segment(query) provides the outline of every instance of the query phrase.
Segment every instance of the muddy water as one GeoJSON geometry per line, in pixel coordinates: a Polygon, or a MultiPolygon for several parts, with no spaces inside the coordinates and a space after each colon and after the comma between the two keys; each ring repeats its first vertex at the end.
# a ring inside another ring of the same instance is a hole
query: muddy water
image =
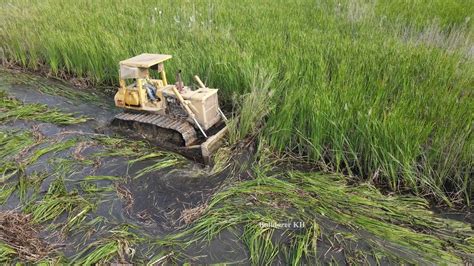
{"type": "MultiPolygon", "coordinates": [[[[130,164],[128,158],[121,156],[106,156],[100,158],[92,165],[76,163],[66,177],[66,185],[69,191],[76,189],[80,191],[80,184],[84,177],[91,175],[117,176],[121,178],[117,186],[129,194],[128,198],[114,191],[103,194],[96,210],[90,213],[88,218],[103,217],[107,219],[107,224],[97,226],[94,234],[84,242],[81,236],[75,235],[59,240],[64,246],[61,251],[70,258],[86,247],[89,243],[107,237],[108,232],[114,225],[129,224],[136,226],[135,233],[149,237],[158,239],[169,234],[183,230],[186,224],[182,217],[183,210],[194,208],[207,203],[211,196],[228,177],[225,172],[218,175],[210,174],[210,168],[185,159],[179,166],[167,167],[136,178],[139,171],[154,164],[152,159],[130,164]]],[[[29,151],[30,153],[54,142],[61,142],[73,138],[80,138],[80,143],[86,143],[97,136],[113,136],[117,134],[109,126],[111,118],[119,111],[112,106],[112,96],[97,95],[94,101],[85,101],[79,97],[66,97],[60,90],[69,90],[74,91],[78,89],[46,79],[35,77],[39,85],[34,82],[22,83],[22,76],[13,77],[10,73],[0,71],[0,89],[25,103],[41,103],[68,113],[90,117],[87,122],[69,126],[60,126],[48,123],[18,120],[0,124],[0,131],[15,130],[35,130],[49,140],[29,151]],[[41,85],[56,88],[47,93],[41,92],[41,85]]],[[[177,262],[216,263],[220,262],[248,264],[248,252],[240,238],[236,234],[226,231],[206,245],[197,244],[187,249],[186,256],[177,258],[177,262]]],[[[55,153],[48,153],[40,157],[36,162],[25,169],[26,174],[46,171],[47,175],[40,185],[40,192],[44,194],[54,180],[58,178],[57,160],[65,158],[74,158],[77,146],[55,153]]],[[[332,251],[331,244],[321,242],[321,260],[345,262],[343,252],[332,251]]],[[[162,250],[151,245],[142,244],[136,254],[146,261],[162,250]]],[[[80,156],[86,159],[93,158],[96,153],[103,152],[105,148],[100,145],[88,145],[80,151],[80,156]]],[[[434,210],[444,217],[466,221],[472,223],[474,217],[469,213],[448,214],[440,210],[434,210]]],[[[0,206],[0,210],[9,210],[23,207],[16,193],[4,204],[0,206]]],[[[111,181],[96,181],[98,187],[110,185],[111,181]]],[[[64,215],[59,218],[58,222],[64,221],[68,217],[64,215]]],[[[364,242],[356,242],[357,247],[363,246],[364,242]]],[[[45,232],[45,237],[50,237],[50,232],[45,232]]],[[[31,188],[26,195],[33,195],[31,188]]],[[[342,230],[336,224],[334,230],[342,230]]],[[[161,151],[157,148],[149,152],[161,151]]],[[[86,89],[80,93],[89,93],[86,89]]],[[[280,257],[280,263],[286,260],[280,257]]]]}
{"type": "MultiPolygon", "coordinates": [[[[153,160],[146,160],[130,165],[128,158],[117,156],[102,158],[92,166],[77,164],[72,172],[66,178],[66,186],[68,190],[79,189],[80,182],[85,176],[94,175],[118,176],[123,179],[119,185],[131,194],[131,199],[124,200],[116,193],[109,193],[88,218],[104,217],[112,224],[134,224],[139,232],[150,237],[159,237],[183,229],[185,223],[180,217],[183,210],[193,208],[206,203],[225,178],[226,174],[216,175],[209,175],[209,167],[190,161],[185,161],[177,166],[160,170],[135,178],[138,171],[153,164],[153,160]]],[[[109,126],[110,120],[119,111],[110,104],[114,96],[100,95],[97,102],[84,102],[79,99],[64,97],[59,90],[77,90],[60,83],[38,77],[34,77],[42,84],[37,86],[34,82],[23,82],[22,77],[0,70],[0,89],[24,103],[40,103],[62,111],[92,118],[87,122],[69,126],[59,126],[49,123],[18,120],[0,124],[0,131],[17,130],[34,130],[52,142],[65,141],[72,138],[80,138],[83,143],[96,136],[117,134],[109,126]],[[41,86],[55,88],[51,94],[40,91],[41,86]]],[[[191,248],[190,252],[197,255],[197,261],[204,263],[219,262],[233,262],[244,261],[247,257],[244,246],[234,234],[225,232],[222,236],[205,247],[197,246],[191,248]]],[[[44,172],[49,173],[40,185],[40,193],[45,194],[50,184],[58,177],[53,160],[71,157],[75,151],[75,147],[56,153],[47,153],[25,169],[25,173],[44,172]]],[[[65,247],[62,251],[68,257],[73,256],[88,244],[104,236],[105,232],[101,232],[99,227],[97,232],[78,248],[74,247],[82,239],[77,236],[63,240],[65,247]]],[[[8,210],[22,207],[18,195],[13,194],[4,205],[0,205],[0,210],[8,210]]],[[[81,151],[80,156],[87,159],[92,157],[94,153],[100,152],[105,148],[100,146],[90,146],[81,151]]],[[[110,181],[99,181],[97,186],[110,185],[110,181]]],[[[30,152],[51,144],[47,142],[34,148],[30,152]]],[[[184,260],[195,262],[194,255],[184,260]]],[[[142,254],[144,260],[153,253],[142,254]]],[[[57,220],[64,221],[67,217],[64,215],[57,220]]],[[[146,250],[152,247],[141,247],[146,250]]],[[[33,193],[31,188],[28,195],[33,193]]],[[[89,93],[86,89],[82,93],[89,93]]]]}

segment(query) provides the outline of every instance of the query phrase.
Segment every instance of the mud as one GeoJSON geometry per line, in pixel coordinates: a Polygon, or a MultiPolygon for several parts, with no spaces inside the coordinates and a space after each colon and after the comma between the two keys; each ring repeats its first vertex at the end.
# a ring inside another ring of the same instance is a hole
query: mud
{"type": "MultiPolygon", "coordinates": [[[[44,195],[54,180],[62,175],[66,181],[66,188],[70,191],[75,190],[84,193],[81,183],[86,176],[116,176],[121,178],[117,181],[101,180],[93,182],[98,188],[113,187],[114,191],[102,193],[96,209],[88,215],[88,220],[103,216],[107,222],[103,224],[94,225],[89,237],[85,238],[84,234],[73,234],[64,238],[51,237],[51,231],[45,230],[42,235],[51,241],[62,244],[61,252],[68,257],[72,257],[95,240],[102,239],[109,228],[119,224],[130,224],[136,227],[134,231],[152,238],[160,238],[184,229],[186,225],[199,217],[200,212],[207,204],[212,196],[228,177],[228,173],[212,174],[210,167],[188,160],[183,160],[180,164],[155,171],[137,177],[140,170],[153,165],[156,161],[151,159],[129,164],[130,158],[118,155],[108,156],[95,156],[95,154],[106,151],[106,147],[93,141],[95,137],[112,136],[118,135],[109,126],[111,120],[118,111],[109,104],[99,104],[112,101],[112,96],[99,98],[92,102],[84,102],[80,99],[69,98],[56,94],[41,93],[34,84],[24,84],[15,80],[10,73],[0,70],[0,89],[25,103],[41,103],[65,112],[89,117],[88,122],[67,126],[58,126],[53,124],[18,120],[0,124],[0,131],[17,130],[33,130],[49,141],[39,145],[28,151],[29,154],[53,142],[59,142],[76,138],[77,142],[76,146],[61,151],[44,154],[34,163],[24,169],[26,175],[37,173],[45,173],[45,178],[39,186],[39,194],[44,195]],[[58,169],[58,163],[63,159],[68,159],[74,162],[68,169],[58,169]]],[[[249,254],[237,232],[224,231],[208,244],[198,243],[191,246],[173,261],[180,263],[188,262],[199,263],[226,263],[249,264],[249,254]]],[[[322,261],[345,263],[344,254],[329,242],[321,241],[320,255],[318,259],[322,261]]],[[[21,210],[24,206],[16,191],[0,208],[0,213],[16,209],[21,210]]],[[[140,246],[137,254],[145,262],[161,250],[145,245],[140,246]]],[[[473,218],[471,214],[452,214],[436,210],[446,217],[467,221],[472,224],[473,218]]],[[[49,86],[73,90],[77,89],[55,81],[40,79],[49,86]]],[[[62,214],[54,223],[60,223],[66,221],[66,215],[62,214]]],[[[33,195],[33,188],[28,188],[27,198],[33,195]]],[[[360,247],[365,245],[362,240],[353,244],[360,247]]],[[[159,148],[151,148],[149,152],[161,152],[159,148]]],[[[241,167],[246,167],[246,162],[242,160],[241,167]]],[[[342,230],[334,224],[334,230],[342,230]]],[[[279,258],[280,264],[284,262],[284,258],[279,258]]],[[[88,93],[87,89],[81,89],[83,93],[88,93]]],[[[246,179],[244,171],[241,179],[246,179]]]]}
{"type": "MultiPolygon", "coordinates": [[[[90,216],[91,219],[95,217],[104,217],[113,224],[131,223],[150,236],[157,237],[178,231],[185,226],[185,221],[179,219],[183,210],[194,208],[207,202],[225,178],[226,174],[216,175],[209,175],[209,167],[187,160],[178,167],[161,169],[134,179],[138,171],[152,164],[152,160],[142,161],[129,166],[129,158],[118,156],[100,158],[94,165],[84,165],[77,161],[72,170],[66,177],[66,186],[68,190],[79,189],[80,181],[87,175],[97,175],[118,176],[122,179],[115,185],[124,189],[117,189],[130,194],[131,202],[127,202],[120,193],[110,193],[90,216]]],[[[91,103],[52,94],[46,94],[38,91],[34,84],[22,84],[21,79],[17,84],[11,74],[1,69],[0,74],[0,90],[4,90],[10,95],[25,103],[41,103],[68,113],[92,118],[86,122],[69,126],[58,126],[53,124],[29,121],[15,120],[0,125],[0,130],[35,130],[45,138],[52,141],[63,141],[73,138],[79,138],[81,142],[86,142],[96,136],[117,135],[108,125],[118,110],[106,104],[101,106],[91,103]]],[[[240,252],[235,253],[235,247],[243,248],[242,244],[238,245],[239,239],[230,233],[209,244],[207,252],[200,252],[198,261],[212,262],[244,260],[240,252]]],[[[48,173],[38,189],[41,194],[45,194],[52,182],[57,178],[58,173],[53,160],[64,158],[74,158],[76,146],[65,151],[44,154],[36,162],[25,169],[26,175],[37,172],[48,173]]],[[[16,191],[4,204],[0,206],[0,211],[4,211],[23,208],[16,191]]],[[[62,251],[66,256],[75,254],[81,249],[75,249],[80,237],[71,237],[62,243],[65,247],[62,251]]],[[[93,154],[104,150],[104,146],[88,146],[79,152],[81,159],[91,159],[93,154]]],[[[65,85],[51,80],[41,79],[42,83],[52,87],[56,86],[63,89],[65,85]]],[[[83,247],[101,236],[93,236],[79,246],[83,247]]],[[[33,148],[29,153],[42,148],[49,143],[44,143],[33,148]]],[[[108,181],[95,182],[97,186],[110,185],[108,181]]],[[[105,103],[113,98],[101,98],[105,103]]],[[[66,220],[65,214],[58,221],[66,220]]],[[[195,261],[194,256],[186,259],[195,261]]]]}

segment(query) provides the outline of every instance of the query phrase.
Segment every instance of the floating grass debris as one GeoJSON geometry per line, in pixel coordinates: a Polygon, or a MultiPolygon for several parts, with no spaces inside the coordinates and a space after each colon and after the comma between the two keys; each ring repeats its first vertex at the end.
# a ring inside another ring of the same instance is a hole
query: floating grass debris
{"type": "Polygon", "coordinates": [[[17,254],[14,249],[10,246],[4,243],[0,242],[0,262],[2,263],[6,263],[10,261],[15,257],[17,256],[17,254]]]}
{"type": "Polygon", "coordinates": [[[19,132],[19,131],[12,130],[10,131],[0,131],[0,157],[4,159],[4,161],[12,160],[15,156],[29,147],[34,143],[33,134],[28,131],[23,131],[19,132]]]}
{"type": "Polygon", "coordinates": [[[62,140],[55,140],[54,139],[52,143],[45,143],[45,145],[34,150],[31,155],[22,161],[22,163],[27,165],[37,161],[40,157],[46,154],[51,153],[55,153],[66,150],[76,145],[76,144],[78,140],[75,138],[70,138],[72,139],[62,140]]]}
{"type": "Polygon", "coordinates": [[[0,204],[4,204],[10,197],[13,192],[17,189],[16,186],[9,184],[5,184],[1,186],[0,193],[0,204]]]}
{"type": "Polygon", "coordinates": [[[100,193],[109,193],[114,192],[116,191],[115,187],[110,185],[104,186],[99,186],[99,185],[89,181],[82,181],[80,187],[81,185],[81,190],[85,193],[93,195],[93,194],[100,193]]]}
{"type": "Polygon", "coordinates": [[[0,131],[0,157],[3,159],[0,163],[0,173],[2,174],[0,178],[0,183],[2,183],[14,176],[22,177],[24,170],[27,166],[31,165],[37,161],[43,156],[50,153],[55,153],[66,150],[72,147],[76,144],[77,140],[75,137],[67,140],[54,140],[51,142],[45,139],[35,140],[33,134],[29,131],[0,131]]]}
{"type": "Polygon", "coordinates": [[[73,259],[72,263],[82,265],[103,264],[112,262],[123,263],[129,263],[135,254],[134,244],[142,240],[142,238],[138,237],[135,233],[131,232],[132,228],[128,225],[122,225],[109,231],[110,235],[104,237],[100,240],[94,242],[88,246],[73,259]]]}
{"type": "Polygon", "coordinates": [[[108,193],[112,193],[117,191],[117,186],[122,179],[121,177],[115,176],[87,176],[83,179],[79,181],[81,189],[84,193],[92,195],[96,195],[98,192],[101,196],[105,196],[108,193]]]}
{"type": "Polygon", "coordinates": [[[118,196],[124,203],[124,209],[126,213],[130,213],[131,209],[132,210],[134,202],[135,201],[133,195],[130,191],[125,185],[121,183],[117,183],[115,187],[116,187],[116,191],[118,196]]]}
{"type": "Polygon", "coordinates": [[[15,160],[18,160],[22,152],[32,147],[35,143],[32,134],[28,131],[19,132],[15,131],[0,131],[0,158],[3,158],[0,162],[0,171],[1,175],[0,180],[0,184],[6,181],[17,174],[22,171],[22,166],[15,160]]]}
{"type": "Polygon", "coordinates": [[[169,152],[159,152],[161,153],[154,152],[129,161],[129,164],[132,165],[138,162],[148,160],[152,160],[154,163],[149,166],[145,167],[137,172],[134,178],[138,178],[149,173],[158,171],[165,168],[179,165],[179,164],[184,162],[184,158],[176,154],[169,152]]]}
{"type": "Polygon", "coordinates": [[[165,264],[167,262],[172,261],[173,257],[175,254],[174,252],[170,252],[168,253],[160,253],[154,256],[153,257],[146,265],[148,266],[159,265],[165,264]]]}
{"type": "Polygon", "coordinates": [[[70,214],[67,223],[74,224],[74,220],[80,219],[88,212],[93,209],[94,204],[87,200],[82,196],[78,195],[77,191],[67,192],[63,178],[58,178],[52,182],[44,198],[38,202],[32,202],[26,206],[25,211],[32,214],[32,220],[36,223],[42,223],[48,221],[57,219],[62,214],[67,212],[70,214]]]}
{"type": "Polygon", "coordinates": [[[115,176],[87,176],[83,178],[85,179],[83,180],[88,181],[118,181],[122,178],[121,177],[115,176]]]}
{"type": "Polygon", "coordinates": [[[101,216],[97,216],[89,220],[84,220],[79,223],[71,224],[67,229],[67,233],[71,236],[81,235],[82,241],[83,246],[91,237],[93,235],[99,232],[102,232],[106,230],[109,222],[105,217],[101,216]]]}
{"type": "Polygon", "coordinates": [[[8,96],[4,91],[0,91],[0,122],[3,123],[7,121],[21,119],[26,120],[30,120],[53,123],[60,125],[68,125],[80,123],[85,122],[89,119],[84,116],[77,117],[72,114],[65,113],[61,112],[56,109],[49,109],[46,105],[42,104],[24,104],[17,100],[8,96]]]}
{"type": "Polygon", "coordinates": [[[33,133],[29,131],[13,131],[0,131],[0,155],[2,159],[0,163],[1,176],[0,177],[0,184],[2,188],[0,195],[0,202],[4,203],[10,196],[13,192],[18,191],[18,195],[21,201],[26,201],[28,190],[31,186],[37,192],[42,181],[46,177],[45,173],[32,172],[27,175],[25,173],[25,169],[39,160],[44,154],[60,152],[67,149],[75,145],[76,139],[72,139],[50,143],[43,138],[35,139],[33,133]]]}
{"type": "Polygon", "coordinates": [[[49,79],[33,74],[20,71],[10,71],[7,69],[0,69],[1,78],[9,85],[25,85],[33,89],[45,94],[61,96],[80,105],[85,102],[105,107],[111,106],[111,104],[103,101],[101,96],[105,96],[99,91],[95,91],[91,89],[79,88],[65,85],[61,82],[53,82],[49,79]]]}
{"type": "Polygon", "coordinates": [[[461,222],[447,220],[437,217],[429,210],[427,201],[413,196],[385,196],[369,183],[354,187],[348,186],[344,176],[296,172],[290,172],[273,176],[256,171],[258,175],[256,179],[239,183],[215,195],[201,218],[197,219],[189,229],[173,236],[171,240],[184,239],[184,244],[189,245],[197,241],[214,239],[222,230],[243,227],[243,239],[247,246],[252,264],[271,263],[281,251],[292,265],[321,259],[317,243],[323,239],[334,243],[334,249],[344,250],[347,258],[356,260],[360,263],[368,263],[368,257],[356,255],[361,252],[354,243],[368,246],[384,259],[396,262],[413,263],[462,263],[464,259],[472,259],[474,248],[471,242],[474,232],[470,226],[461,222]],[[291,225],[294,221],[302,222],[304,227],[291,228],[279,227],[278,224],[287,223],[291,225]],[[278,235],[286,241],[276,241],[278,235]]]}
{"type": "Polygon", "coordinates": [[[148,153],[150,146],[146,143],[142,141],[134,141],[128,140],[124,138],[105,136],[97,136],[93,138],[99,144],[104,146],[106,150],[99,152],[95,153],[95,156],[100,157],[111,157],[115,156],[130,157],[143,156],[148,153]]]}

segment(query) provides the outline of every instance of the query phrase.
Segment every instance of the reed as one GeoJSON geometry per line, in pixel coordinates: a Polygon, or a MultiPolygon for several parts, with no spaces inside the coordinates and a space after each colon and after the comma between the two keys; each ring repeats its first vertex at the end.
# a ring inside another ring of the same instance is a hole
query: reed
{"type": "Polygon", "coordinates": [[[17,64],[33,69],[46,69],[52,76],[86,78],[92,84],[117,84],[117,61],[144,52],[168,53],[176,56],[169,66],[169,74],[183,68],[184,78],[191,82],[191,75],[200,73],[208,86],[221,88],[221,98],[229,106],[233,95],[241,95],[252,91],[256,73],[272,73],[272,79],[254,90],[256,105],[249,99],[242,101],[235,138],[243,136],[258,121],[264,122],[258,129],[265,140],[275,151],[297,153],[326,164],[336,171],[351,174],[396,191],[410,190],[421,195],[430,195],[441,201],[471,203],[472,188],[469,184],[472,171],[473,140],[472,135],[472,75],[474,71],[472,57],[472,17],[474,5],[460,0],[411,1],[372,1],[350,0],[300,1],[290,4],[284,1],[258,2],[247,0],[235,4],[228,1],[119,2],[110,0],[95,2],[83,0],[68,2],[50,0],[37,3],[22,1],[2,1],[0,33],[2,40],[0,47],[3,62],[17,64]],[[266,105],[258,105],[265,96],[257,90],[273,89],[274,94],[266,105]],[[266,119],[259,118],[266,113],[266,119]]]}

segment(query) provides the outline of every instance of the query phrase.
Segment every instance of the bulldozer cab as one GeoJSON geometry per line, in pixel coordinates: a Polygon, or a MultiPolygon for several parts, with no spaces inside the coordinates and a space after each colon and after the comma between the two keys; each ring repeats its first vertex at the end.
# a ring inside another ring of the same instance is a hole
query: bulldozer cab
{"type": "Polygon", "coordinates": [[[165,87],[167,83],[166,75],[163,62],[172,58],[172,55],[158,54],[148,54],[144,53],[134,57],[124,60],[120,62],[120,80],[133,79],[150,79],[150,70],[154,70],[158,72],[160,76],[160,79],[165,87]]]}
{"type": "Polygon", "coordinates": [[[172,55],[158,54],[148,54],[146,53],[124,60],[120,62],[120,87],[115,99],[116,106],[132,109],[160,112],[164,107],[164,99],[162,93],[161,94],[162,89],[168,85],[164,65],[164,61],[171,59],[172,55]],[[157,75],[152,75],[152,72],[156,72],[157,75]]]}

